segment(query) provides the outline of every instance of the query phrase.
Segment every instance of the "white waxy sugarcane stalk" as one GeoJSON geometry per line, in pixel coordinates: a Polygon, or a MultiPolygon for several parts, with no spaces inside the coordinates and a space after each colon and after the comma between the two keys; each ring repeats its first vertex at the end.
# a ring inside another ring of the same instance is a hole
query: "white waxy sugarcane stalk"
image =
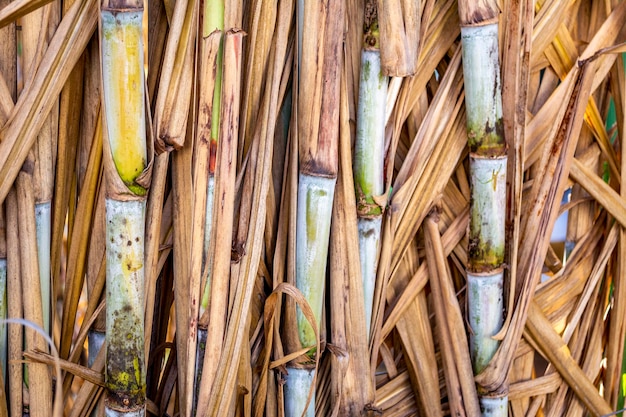
{"type": "MultiPolygon", "coordinates": [[[[6,235],[6,231],[4,211],[4,207],[0,203],[0,320],[5,320],[7,317],[8,308],[7,307],[7,258],[6,235]]],[[[0,366],[2,369],[2,373],[3,381],[7,382],[7,372],[8,362],[7,364],[8,350],[7,329],[6,324],[2,323],[0,326],[0,366]]]]}
{"type": "MultiPolygon", "coordinates": [[[[0,320],[5,320],[7,317],[7,261],[6,257],[0,257],[0,320]]],[[[4,323],[0,325],[0,365],[2,369],[2,375],[3,381],[7,381],[7,358],[8,354],[7,339],[7,327],[4,323]]]]}
{"type": "MultiPolygon", "coordinates": [[[[344,13],[344,2],[301,0],[297,3],[298,76],[297,121],[299,149],[299,168],[296,229],[296,285],[312,310],[316,326],[320,326],[322,317],[331,217],[338,166],[339,108],[339,91],[342,56],[344,13]],[[303,36],[303,33],[311,34],[315,33],[320,36],[303,36]]],[[[292,416],[313,416],[315,412],[315,397],[307,404],[306,400],[314,390],[315,373],[314,348],[307,352],[306,357],[290,364],[287,369],[285,412],[292,416]]],[[[319,330],[313,328],[298,306],[296,312],[297,331],[300,347],[307,348],[316,347],[319,330]]]]}
{"type": "Polygon", "coordinates": [[[388,79],[382,71],[376,6],[376,2],[369,2],[366,27],[364,38],[364,45],[361,55],[361,65],[359,87],[356,136],[354,155],[354,172],[358,217],[359,246],[365,310],[366,328],[370,333],[373,304],[383,209],[373,198],[384,194],[384,143],[386,102],[388,79]]]}
{"type": "MultiPolygon", "coordinates": [[[[505,244],[507,148],[503,133],[501,88],[498,41],[498,7],[491,2],[474,3],[463,0],[459,6],[462,45],[468,141],[470,152],[470,194],[469,258],[467,268],[468,319],[470,328],[470,351],[474,373],[478,374],[486,368],[499,347],[499,341],[493,338],[501,329],[504,319],[504,305],[503,301],[505,244]]],[[[495,392],[489,392],[479,386],[478,390],[482,416],[506,416],[508,411],[506,385],[495,392]]]]}
{"type": "Polygon", "coordinates": [[[50,264],[51,242],[51,215],[52,213],[50,201],[35,203],[35,214],[37,241],[37,250],[42,296],[42,304],[44,331],[50,336],[51,326],[51,269],[50,264]]]}
{"type": "Polygon", "coordinates": [[[100,27],[105,125],[105,138],[104,157],[107,188],[106,207],[106,247],[107,303],[106,338],[107,347],[105,379],[107,391],[105,410],[107,416],[145,416],[144,310],[144,240],[146,196],[146,183],[141,181],[147,166],[148,154],[146,140],[142,26],[143,11],[141,2],[106,2],[102,3],[100,27]]]}

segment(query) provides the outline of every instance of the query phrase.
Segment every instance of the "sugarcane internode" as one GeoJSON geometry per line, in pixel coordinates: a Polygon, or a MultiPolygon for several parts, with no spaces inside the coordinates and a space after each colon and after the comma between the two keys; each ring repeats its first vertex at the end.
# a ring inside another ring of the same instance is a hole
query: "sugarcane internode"
{"type": "MultiPolygon", "coordinates": [[[[470,354],[474,373],[479,375],[489,364],[501,343],[493,337],[502,329],[504,314],[503,289],[504,283],[506,203],[507,147],[503,132],[502,109],[498,39],[498,6],[493,2],[475,2],[461,1],[459,7],[462,46],[468,145],[470,152],[469,164],[470,178],[470,214],[467,281],[468,313],[470,354]]],[[[482,416],[507,416],[507,396],[499,392],[495,393],[478,386],[482,416]]]]}
{"type": "Polygon", "coordinates": [[[105,131],[104,161],[107,192],[106,203],[106,341],[107,347],[105,381],[107,389],[105,412],[107,416],[127,416],[137,417],[145,415],[146,377],[144,351],[144,243],[146,202],[148,154],[146,141],[142,25],[143,10],[141,4],[132,4],[104,1],[101,11],[101,44],[105,131]]]}

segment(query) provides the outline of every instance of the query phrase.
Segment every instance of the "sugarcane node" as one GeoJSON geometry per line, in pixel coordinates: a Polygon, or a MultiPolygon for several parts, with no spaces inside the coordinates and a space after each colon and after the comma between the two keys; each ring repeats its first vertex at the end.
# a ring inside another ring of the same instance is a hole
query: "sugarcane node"
{"type": "Polygon", "coordinates": [[[33,175],[34,171],[34,162],[32,158],[27,158],[22,165],[21,170],[21,172],[23,172],[29,175],[33,175]]]}
{"type": "Polygon", "coordinates": [[[462,27],[475,26],[483,26],[491,24],[498,23],[498,17],[501,12],[497,3],[497,2],[489,0],[473,1],[462,0],[458,2],[458,11],[460,23],[462,27]]]}
{"type": "Polygon", "coordinates": [[[357,182],[356,187],[356,196],[357,214],[359,218],[365,218],[374,219],[380,217],[383,213],[384,207],[380,205],[371,197],[368,199],[362,190],[361,186],[357,182]]]}
{"type": "Polygon", "coordinates": [[[239,263],[243,257],[246,253],[245,248],[245,241],[241,241],[239,242],[234,242],[231,249],[231,263],[239,263]]]}
{"type": "Polygon", "coordinates": [[[143,0],[103,0],[101,6],[101,10],[110,11],[113,13],[120,12],[126,12],[133,11],[131,12],[143,11],[143,0]]]}
{"type": "Polygon", "coordinates": [[[502,118],[499,118],[494,127],[487,121],[484,126],[468,125],[467,131],[468,145],[470,149],[470,153],[478,157],[487,157],[494,158],[507,155],[508,150],[508,146],[504,138],[504,127],[502,118]]]}
{"type": "Polygon", "coordinates": [[[323,178],[336,179],[337,175],[338,161],[333,158],[327,158],[331,161],[325,161],[317,160],[309,154],[307,158],[302,158],[299,170],[300,174],[308,175],[314,177],[319,177],[323,178]]]}
{"type": "Polygon", "coordinates": [[[368,415],[375,416],[379,416],[383,415],[383,409],[379,407],[378,407],[371,403],[367,403],[364,407],[363,411],[368,415]]]}
{"type": "Polygon", "coordinates": [[[128,412],[142,410],[145,406],[145,398],[140,401],[136,400],[135,396],[122,394],[117,392],[113,392],[109,391],[109,393],[105,399],[105,404],[107,408],[121,412],[128,412]]]}

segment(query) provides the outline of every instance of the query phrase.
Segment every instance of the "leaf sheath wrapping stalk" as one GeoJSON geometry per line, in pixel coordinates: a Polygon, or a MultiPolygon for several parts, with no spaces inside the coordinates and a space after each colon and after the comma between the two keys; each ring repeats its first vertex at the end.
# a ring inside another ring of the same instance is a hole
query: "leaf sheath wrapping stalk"
{"type": "Polygon", "coordinates": [[[413,75],[417,70],[420,27],[420,0],[378,0],[378,13],[380,32],[380,49],[384,75],[403,77],[413,75]]]}
{"type": "Polygon", "coordinates": [[[227,322],[229,295],[229,287],[231,283],[231,253],[234,226],[237,153],[237,142],[239,134],[240,85],[242,66],[242,48],[245,32],[237,29],[228,30],[224,38],[224,64],[221,107],[220,112],[220,142],[218,148],[215,183],[214,218],[212,236],[216,242],[210,246],[216,250],[210,255],[212,279],[211,280],[209,308],[199,320],[199,325],[208,326],[207,341],[201,381],[198,396],[198,415],[205,415],[209,402],[209,396],[216,380],[216,374],[220,359],[224,354],[224,340],[228,331],[227,322]]]}
{"type": "Polygon", "coordinates": [[[463,26],[478,25],[476,26],[492,23],[497,20],[498,15],[500,12],[497,2],[494,0],[460,0],[458,6],[459,16],[461,25],[463,26]]]}
{"type": "Polygon", "coordinates": [[[156,104],[154,121],[156,137],[156,148],[160,152],[166,149],[179,149],[183,146],[185,138],[194,78],[193,74],[196,30],[198,16],[198,6],[195,0],[176,2],[166,46],[156,104]]]}
{"type": "Polygon", "coordinates": [[[340,70],[343,60],[342,52],[345,14],[343,1],[312,1],[308,0],[304,2],[302,33],[318,35],[302,37],[301,59],[298,76],[298,127],[300,172],[324,177],[335,178],[337,174],[338,155],[340,70]]]}

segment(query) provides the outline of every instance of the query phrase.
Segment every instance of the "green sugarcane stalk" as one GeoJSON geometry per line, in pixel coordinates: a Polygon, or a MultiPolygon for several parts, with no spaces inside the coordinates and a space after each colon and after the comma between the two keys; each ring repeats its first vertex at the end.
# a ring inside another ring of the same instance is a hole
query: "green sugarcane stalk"
{"type": "Polygon", "coordinates": [[[371,322],[382,221],[383,208],[375,201],[375,197],[380,196],[384,193],[384,141],[386,101],[388,78],[382,73],[376,2],[368,1],[366,5],[366,20],[363,49],[361,55],[361,63],[357,117],[356,137],[354,155],[354,172],[357,206],[360,260],[365,303],[366,330],[371,331],[371,322]]]}
{"type": "MultiPolygon", "coordinates": [[[[470,186],[471,192],[470,205],[469,256],[467,268],[468,317],[470,329],[470,351],[474,373],[478,374],[486,368],[499,346],[499,342],[493,338],[501,329],[503,322],[503,302],[505,238],[507,149],[503,132],[502,115],[502,104],[498,42],[498,6],[494,3],[478,3],[463,1],[459,6],[463,52],[463,61],[468,142],[470,153],[470,186]]],[[[506,416],[508,411],[506,386],[497,392],[489,392],[478,385],[482,416],[506,416]]]]}
{"type": "Polygon", "coordinates": [[[107,188],[106,209],[106,243],[107,303],[106,340],[107,348],[105,377],[107,392],[105,407],[107,416],[145,416],[145,405],[144,312],[144,238],[146,197],[147,189],[141,179],[147,166],[148,155],[146,141],[142,24],[142,3],[131,3],[109,2],[105,0],[102,5],[100,25],[105,125],[105,145],[104,156],[107,188]]]}

